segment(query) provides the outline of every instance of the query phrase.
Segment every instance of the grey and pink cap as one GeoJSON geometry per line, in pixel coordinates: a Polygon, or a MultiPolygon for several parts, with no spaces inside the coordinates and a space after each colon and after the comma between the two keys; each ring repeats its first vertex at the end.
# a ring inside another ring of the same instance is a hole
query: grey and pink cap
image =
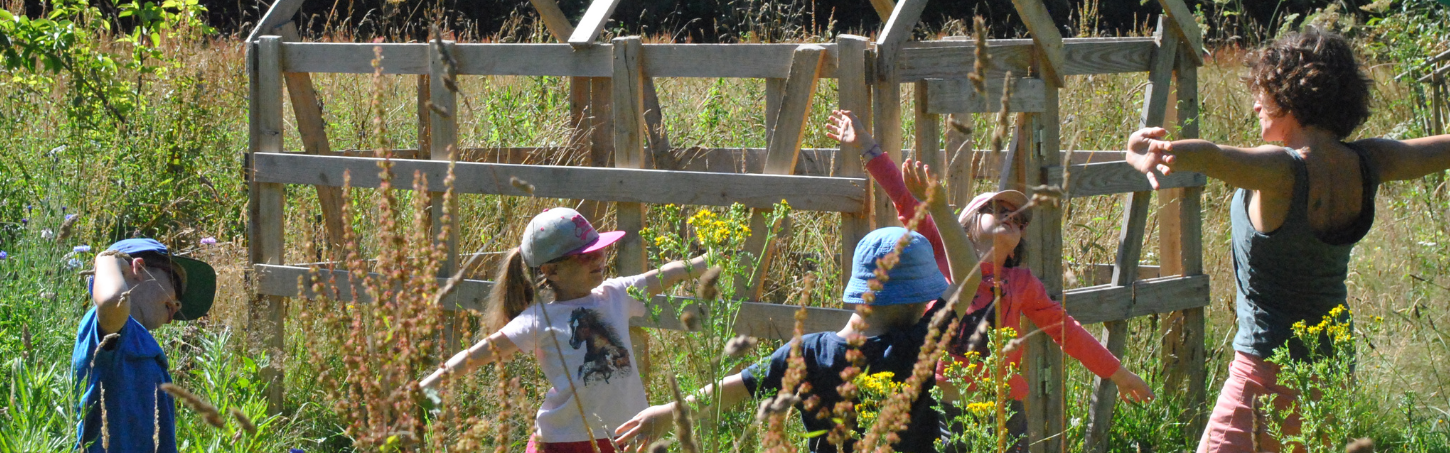
{"type": "Polygon", "coordinates": [[[537,267],[564,257],[591,252],[602,249],[622,238],[626,233],[621,231],[597,232],[587,219],[575,210],[568,208],[558,207],[549,209],[534,217],[527,226],[520,247],[525,262],[531,267],[537,267]]]}

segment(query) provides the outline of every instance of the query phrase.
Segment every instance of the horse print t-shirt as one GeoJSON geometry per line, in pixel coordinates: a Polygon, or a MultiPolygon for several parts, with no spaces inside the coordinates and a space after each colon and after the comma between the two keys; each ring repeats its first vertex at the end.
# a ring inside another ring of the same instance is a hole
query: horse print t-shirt
{"type": "Polygon", "coordinates": [[[629,318],[647,314],[645,305],[628,294],[628,287],[642,285],[642,278],[634,276],[606,280],[588,295],[577,299],[532,305],[511,321],[501,330],[521,351],[532,352],[552,386],[536,416],[537,433],[541,442],[575,442],[592,440],[584,424],[586,419],[595,439],[612,438],[615,429],[648,406],[628,330],[629,318]],[[574,399],[576,392],[583,409],[582,415],[574,399]]]}

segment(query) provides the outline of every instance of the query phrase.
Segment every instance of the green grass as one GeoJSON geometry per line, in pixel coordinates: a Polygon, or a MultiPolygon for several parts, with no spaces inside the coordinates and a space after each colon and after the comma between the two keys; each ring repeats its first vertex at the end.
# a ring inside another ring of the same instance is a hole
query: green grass
{"type": "MultiPolygon", "coordinates": [[[[318,337],[344,338],[340,329],[298,315],[328,306],[299,300],[290,306],[286,354],[267,358],[245,340],[250,300],[246,280],[245,215],[246,85],[241,44],[232,38],[175,40],[162,47],[164,69],[139,80],[123,70],[120,76],[140,102],[125,121],[115,121],[77,98],[75,74],[15,70],[0,73],[0,215],[0,311],[0,451],[60,451],[69,448],[76,420],[68,360],[77,322],[89,303],[77,271],[89,267],[90,254],[71,252],[76,245],[102,246],[138,231],[208,260],[219,269],[219,298],[208,320],[167,326],[155,332],[171,360],[175,382],[223,409],[237,408],[259,425],[256,435],[208,426],[188,408],[179,411],[178,436],[186,451],[351,451],[334,393],[322,382],[323,371],[345,366],[347,357],[319,349],[318,337]],[[282,416],[266,416],[260,369],[274,362],[286,370],[287,398],[282,416]],[[53,238],[66,214],[80,215],[69,238],[53,238]],[[200,246],[203,237],[216,237],[219,244],[200,246]]],[[[1450,325],[1450,257],[1444,253],[1450,237],[1444,174],[1385,186],[1380,193],[1376,226],[1356,250],[1351,267],[1350,304],[1359,320],[1356,385],[1374,404],[1343,422],[1366,426],[1384,450],[1450,451],[1450,346],[1443,326],[1450,325]]],[[[459,109],[459,135],[462,146],[559,146],[569,140],[567,81],[556,77],[463,77],[460,88],[472,107],[459,109]]],[[[1393,78],[1416,56],[1442,51],[1446,27],[1402,11],[1352,30],[1376,80],[1376,112],[1359,136],[1426,136],[1424,86],[1393,78]]],[[[764,147],[764,82],[759,80],[670,79],[657,81],[667,131],[675,147],[764,147]]],[[[451,412],[436,420],[433,438],[491,447],[506,432],[510,451],[521,449],[547,385],[532,360],[521,359],[471,375],[453,390],[451,412]],[[519,390],[501,390],[502,375],[519,379],[519,390]]],[[[313,79],[320,93],[333,149],[416,148],[415,78],[383,75],[383,91],[375,90],[371,76],[317,75],[313,79]],[[387,136],[379,138],[368,103],[377,98],[387,136]]],[[[1161,334],[1156,318],[1131,320],[1132,337],[1123,363],[1149,380],[1161,397],[1150,405],[1119,405],[1109,449],[1123,452],[1184,450],[1198,440],[1171,419],[1195,406],[1162,386],[1161,334]]],[[[1145,76],[1140,74],[1070,78],[1062,93],[1063,143],[1081,149],[1118,149],[1137,124],[1145,76]]],[[[1213,282],[1207,336],[1210,402],[1224,379],[1234,325],[1232,267],[1228,253],[1228,188],[1214,180],[1204,193],[1204,261],[1213,282]]],[[[797,212],[785,256],[817,258],[778,263],[767,272],[766,300],[782,302],[799,293],[804,275],[816,275],[813,304],[838,307],[837,215],[797,212]]],[[[1199,72],[1203,138],[1226,143],[1258,143],[1257,129],[1235,48],[1224,48],[1199,72]]],[[[1089,264],[1112,262],[1122,207],[1117,196],[1071,200],[1064,221],[1064,267],[1081,276],[1089,264]]],[[[473,251],[492,241],[492,252],[518,242],[519,227],[532,213],[570,201],[473,195],[461,197],[462,250],[473,251]]],[[[705,382],[698,357],[712,357],[718,352],[687,346],[700,338],[675,331],[651,331],[655,370],[648,378],[652,403],[668,399],[666,373],[683,373],[686,390],[705,382]]],[[[286,263],[327,261],[315,192],[309,187],[288,187],[286,263]]],[[[1092,376],[1071,359],[1067,363],[1068,445],[1081,445],[1092,376]]],[[[377,253],[377,192],[358,189],[352,198],[362,251],[377,253]]],[[[833,82],[823,80],[811,112],[804,147],[834,147],[821,126],[837,96],[833,82]]],[[[735,410],[706,432],[725,445],[753,420],[753,409],[735,410]]],[[[113,35],[96,30],[88,44],[97,52],[122,55],[126,48],[113,35]]],[[[984,148],[991,131],[988,114],[973,117],[977,148],[984,148]]],[[[1148,264],[1157,261],[1157,234],[1150,232],[1144,252],[1148,264]]],[[[289,118],[284,147],[302,148],[289,118]]],[[[781,344],[764,341],[755,354],[766,354],[781,344]]],[[[655,209],[652,225],[666,221],[655,209]]]]}

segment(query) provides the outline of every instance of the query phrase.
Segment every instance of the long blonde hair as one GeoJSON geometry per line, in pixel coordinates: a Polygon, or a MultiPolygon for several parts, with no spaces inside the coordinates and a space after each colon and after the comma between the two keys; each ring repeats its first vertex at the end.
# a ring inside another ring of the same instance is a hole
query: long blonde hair
{"type": "Polygon", "coordinates": [[[491,332],[496,332],[534,303],[547,281],[526,264],[520,248],[516,247],[509,251],[500,265],[495,277],[484,319],[487,326],[491,332]]]}

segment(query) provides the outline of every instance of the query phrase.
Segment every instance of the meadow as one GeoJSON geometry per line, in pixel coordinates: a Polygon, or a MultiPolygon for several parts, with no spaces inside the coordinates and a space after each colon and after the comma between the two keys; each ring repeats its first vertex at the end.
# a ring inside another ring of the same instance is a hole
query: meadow
{"type": "MultiPolygon", "coordinates": [[[[113,239],[149,235],[217,266],[220,292],[208,318],[154,331],[169,357],[173,379],[223,413],[241,412],[216,427],[189,407],[178,412],[178,435],[183,451],[521,451],[547,384],[532,359],[517,359],[456,381],[437,402],[417,393],[389,397],[388,386],[403,387],[460,347],[432,337],[446,315],[425,303],[438,288],[429,279],[407,280],[437,263],[414,215],[421,198],[408,191],[355,190],[347,195],[353,240],[342,249],[328,249],[314,190],[297,186],[287,188],[287,263],[342,261],[406,281],[395,305],[360,306],[324,300],[290,302],[285,353],[269,355],[247,340],[250,303],[246,229],[247,86],[242,38],[213,33],[188,2],[132,4],[131,11],[149,18],[125,30],[85,3],[54,2],[46,18],[20,19],[16,3],[0,19],[4,68],[0,77],[0,291],[0,452],[63,451],[74,444],[76,411],[68,361],[76,325],[90,303],[80,274],[113,239]],[[287,394],[282,413],[268,414],[263,381],[268,366],[284,369],[287,394]]],[[[1442,326],[1450,326],[1450,200],[1444,173],[1381,188],[1375,227],[1354,252],[1349,282],[1354,371],[1302,381],[1329,390],[1325,412],[1313,419],[1325,442],[1307,442],[1312,451],[1338,450],[1352,438],[1369,437],[1384,451],[1450,451],[1450,339],[1442,326]]],[[[1408,0],[1356,16],[1334,12],[1285,19],[1253,36],[1213,40],[1212,59],[1200,70],[1201,136],[1218,143],[1259,143],[1252,99],[1240,79],[1248,45],[1311,19],[1353,39],[1375,84],[1374,115],[1355,136],[1409,138],[1430,135],[1428,86],[1402,75],[1450,43],[1450,8],[1408,0]]],[[[460,79],[460,140],[463,147],[566,145],[570,136],[567,80],[547,76],[460,79]]],[[[671,79],[657,81],[665,127],[675,147],[765,147],[764,81],[671,79]]],[[[417,147],[415,79],[401,76],[315,75],[333,149],[367,150],[417,147]]],[[[1146,378],[1161,398],[1142,405],[1119,404],[1108,447],[1115,452],[1184,451],[1198,443],[1180,415],[1199,409],[1163,387],[1162,332],[1156,316],[1134,319],[1124,364],[1146,378]]],[[[836,215],[792,211],[792,233],[781,242],[784,257],[766,272],[766,301],[839,307],[836,215]]],[[[1137,126],[1145,75],[1070,77],[1062,93],[1063,146],[1079,150],[1117,150],[1137,126]]],[[[653,368],[647,384],[652,404],[675,399],[673,387],[691,390],[767,355],[782,343],[767,341],[737,356],[721,357],[729,323],[722,316],[697,333],[650,330],[653,368]]],[[[1235,324],[1228,226],[1229,187],[1212,180],[1204,193],[1204,261],[1213,283],[1207,333],[1209,398],[1214,398],[1227,370],[1235,324]]],[[[1063,238],[1068,287],[1089,286],[1088,268],[1113,260],[1122,208],[1119,197],[1066,200],[1063,238]]],[[[574,201],[496,196],[459,197],[460,251],[500,252],[518,243],[520,228],[535,212],[574,201]]],[[[753,405],[717,413],[717,423],[697,425],[692,436],[702,451],[795,449],[805,436],[792,414],[782,423],[758,422],[753,405]]],[[[678,243],[655,249],[656,264],[688,252],[732,246],[729,241],[694,245],[678,233],[697,208],[651,207],[649,222],[678,243]]],[[[1080,451],[1093,376],[1069,359],[1066,446],[1080,451]]],[[[459,41],[545,42],[551,39],[532,18],[522,17],[497,32],[460,34],[459,41]]],[[[832,81],[821,81],[803,146],[834,148],[822,126],[837,95],[832,81]]],[[[795,30],[748,35],[741,39],[820,43],[834,36],[795,30]]],[[[989,147],[991,116],[978,114],[972,125],[977,150],[989,147]]],[[[1143,264],[1157,264],[1156,219],[1150,218],[1143,264]]],[[[1234,20],[1220,8],[1200,18],[1211,27],[1234,20]]],[[[473,278],[490,279],[494,255],[485,254],[473,278]]],[[[353,41],[345,28],[308,39],[353,41]]],[[[289,114],[285,148],[301,149],[289,114]]],[[[960,25],[923,33],[933,37],[962,34],[960,25]]],[[[466,314],[449,317],[476,331],[478,320],[466,314]]],[[[903,120],[910,149],[912,117],[903,120]]]]}

